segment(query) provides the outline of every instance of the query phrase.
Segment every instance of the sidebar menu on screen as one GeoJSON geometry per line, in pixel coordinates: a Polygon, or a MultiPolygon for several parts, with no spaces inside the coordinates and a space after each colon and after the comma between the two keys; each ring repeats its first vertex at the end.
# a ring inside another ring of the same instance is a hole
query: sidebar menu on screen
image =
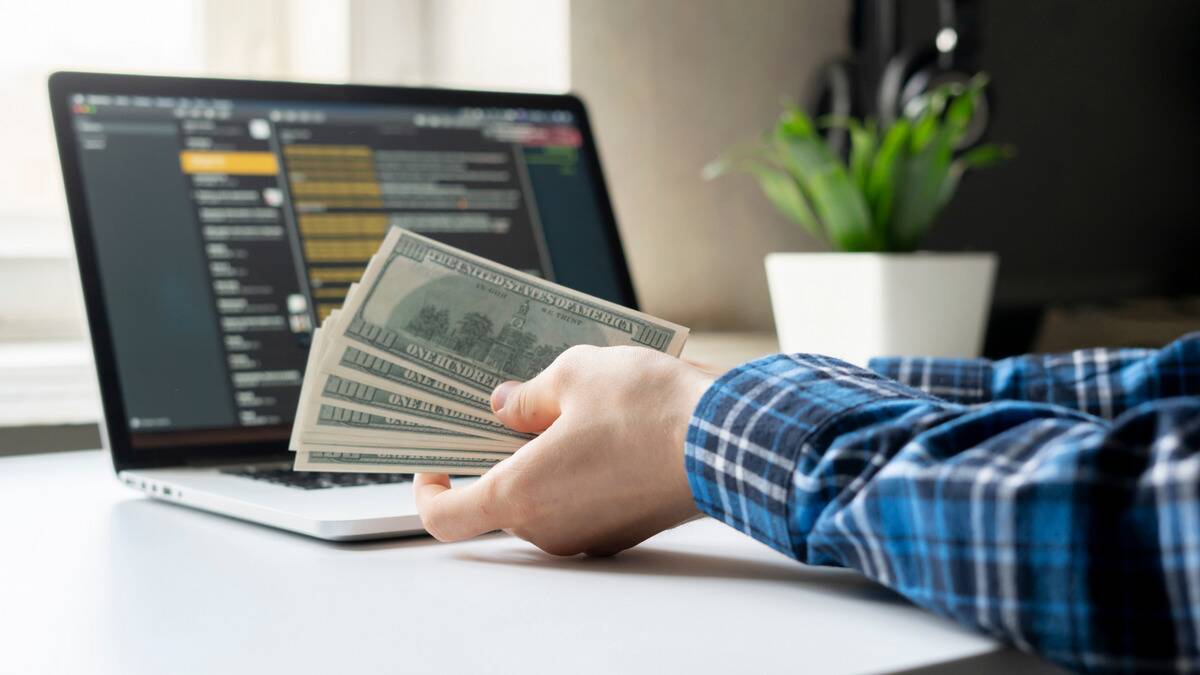
{"type": "Polygon", "coordinates": [[[277,157],[271,147],[272,126],[264,119],[201,119],[181,120],[183,146],[178,161],[191,186],[191,198],[201,236],[239,424],[246,426],[281,424],[290,421],[294,415],[312,323],[301,263],[297,257],[285,207],[277,157]]]}
{"type": "Polygon", "coordinates": [[[285,425],[293,419],[313,322],[302,264],[285,216],[278,162],[269,145],[270,127],[263,121],[233,119],[228,108],[160,105],[157,100],[81,95],[73,104],[84,186],[123,398],[130,428],[139,433],[285,425]]]}

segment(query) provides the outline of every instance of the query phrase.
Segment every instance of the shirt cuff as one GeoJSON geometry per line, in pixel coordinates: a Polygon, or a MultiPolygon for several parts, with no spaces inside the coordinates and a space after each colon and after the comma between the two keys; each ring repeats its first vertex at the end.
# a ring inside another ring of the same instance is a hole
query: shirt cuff
{"type": "Polygon", "coordinates": [[[915,357],[881,357],[870,360],[868,368],[878,374],[947,401],[969,405],[991,401],[993,388],[993,367],[991,361],[984,359],[962,359],[915,357]]]}
{"type": "Polygon", "coordinates": [[[775,355],[739,366],[716,381],[701,398],[690,421],[685,448],[685,466],[695,502],[701,511],[787,554],[806,561],[803,541],[820,511],[820,505],[840,491],[836,462],[826,461],[822,455],[844,418],[855,411],[871,412],[872,404],[888,399],[931,399],[922,393],[845,362],[821,355],[775,355]],[[789,514],[789,504],[800,506],[802,513],[789,514]]]}

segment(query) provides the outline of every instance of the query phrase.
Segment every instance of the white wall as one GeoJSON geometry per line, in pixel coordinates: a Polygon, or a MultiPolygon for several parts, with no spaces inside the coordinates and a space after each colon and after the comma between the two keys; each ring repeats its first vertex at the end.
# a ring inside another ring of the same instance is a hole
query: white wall
{"type": "Polygon", "coordinates": [[[568,0],[256,0],[206,0],[205,43],[208,69],[217,73],[295,79],[559,92],[569,89],[568,0]]]}
{"type": "Polygon", "coordinates": [[[558,92],[567,91],[570,83],[568,23],[569,6],[566,0],[439,0],[428,5],[429,80],[442,86],[558,92]]]}
{"type": "Polygon", "coordinates": [[[777,118],[781,97],[800,98],[816,66],[846,49],[848,3],[841,0],[572,0],[571,17],[571,84],[589,104],[635,284],[645,310],[697,328],[769,329],[772,324],[762,259],[769,250],[809,250],[817,245],[771,209],[749,177],[734,176],[707,183],[700,178],[701,167],[731,145],[754,137],[777,118]]]}

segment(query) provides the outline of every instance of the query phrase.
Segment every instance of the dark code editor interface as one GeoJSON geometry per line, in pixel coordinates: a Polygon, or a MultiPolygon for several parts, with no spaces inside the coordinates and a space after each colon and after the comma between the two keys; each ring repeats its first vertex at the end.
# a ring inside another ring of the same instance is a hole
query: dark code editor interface
{"type": "Polygon", "coordinates": [[[242,428],[283,429],[293,418],[312,329],[342,303],[349,285],[358,280],[389,228],[398,225],[519,269],[605,297],[617,296],[616,280],[554,261],[553,252],[597,244],[603,216],[587,170],[581,133],[571,111],[503,108],[440,108],[79,94],[70,99],[87,203],[124,402],[135,445],[168,431],[242,428]]]}

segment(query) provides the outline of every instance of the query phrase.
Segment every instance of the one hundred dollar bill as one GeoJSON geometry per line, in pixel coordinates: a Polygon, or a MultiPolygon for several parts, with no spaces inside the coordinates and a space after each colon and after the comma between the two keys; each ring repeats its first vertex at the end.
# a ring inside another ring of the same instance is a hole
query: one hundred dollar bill
{"type": "MultiPolygon", "coordinates": [[[[457,429],[450,425],[431,426],[414,422],[411,417],[400,419],[386,413],[385,409],[361,411],[321,404],[314,395],[315,383],[322,379],[316,369],[320,357],[329,346],[328,327],[336,324],[340,312],[335,310],[323,326],[315,330],[305,378],[303,383],[290,446],[293,451],[314,443],[345,443],[370,447],[447,448],[467,447],[494,450],[511,450],[520,445],[520,439],[501,440],[478,437],[457,429]]],[[[374,371],[386,370],[378,365],[373,365],[374,371]]],[[[357,285],[353,285],[349,294],[353,294],[357,285]]]]}
{"type": "MultiPolygon", "coordinates": [[[[547,366],[567,347],[584,344],[599,346],[639,345],[677,356],[686,340],[688,329],[506,267],[405,230],[393,228],[366,270],[356,292],[346,301],[336,326],[337,344],[348,346],[434,378],[440,386],[411,382],[428,400],[445,399],[445,385],[486,397],[503,381],[530,379],[547,366]]],[[[322,356],[322,371],[336,365],[343,354],[328,350],[322,356]]]]}
{"type": "Polygon", "coordinates": [[[421,371],[415,370],[352,346],[344,346],[335,365],[329,367],[328,372],[346,378],[419,397],[426,396],[432,391],[437,391],[439,401],[446,407],[469,413],[491,416],[490,397],[446,382],[421,371]]]}
{"type": "Polygon", "coordinates": [[[315,385],[317,366],[323,353],[325,342],[325,325],[315,328],[312,337],[312,341],[306,361],[305,376],[302,381],[297,408],[293,423],[292,431],[289,442],[289,449],[293,451],[300,450],[302,432],[311,425],[310,414],[311,408],[306,401],[315,385]]]}
{"type": "Polygon", "coordinates": [[[460,475],[481,475],[501,460],[490,459],[470,459],[452,458],[430,452],[405,455],[388,455],[366,452],[325,452],[300,450],[296,455],[294,469],[300,471],[322,471],[378,473],[444,473],[460,475]]]}
{"type": "Polygon", "coordinates": [[[454,448],[381,448],[361,446],[344,443],[335,443],[321,444],[305,444],[304,450],[310,452],[341,453],[363,453],[388,457],[409,457],[413,455],[435,455],[449,459],[486,460],[499,461],[511,457],[513,453],[454,448]]]}
{"type": "Polygon", "coordinates": [[[337,406],[351,410],[371,412],[420,425],[441,428],[448,432],[511,443],[514,449],[534,436],[513,431],[506,427],[490,413],[485,416],[479,413],[466,413],[443,406],[439,400],[420,397],[404,393],[394,392],[338,376],[322,374],[318,376],[324,380],[324,387],[310,399],[310,405],[316,404],[337,406]]]}
{"type": "Polygon", "coordinates": [[[300,445],[304,447],[311,443],[330,442],[340,442],[365,446],[427,448],[473,448],[510,452],[520,445],[521,441],[501,441],[479,437],[435,426],[428,426],[360,407],[349,408],[341,405],[321,404],[316,413],[306,416],[311,425],[302,432],[300,445]]]}
{"type": "Polygon", "coordinates": [[[359,282],[351,287],[342,309],[331,314],[314,338],[293,437],[297,470],[332,471],[483,473],[533,436],[508,430],[492,415],[489,398],[495,386],[506,380],[528,380],[550,364],[561,352],[574,345],[638,345],[678,356],[689,331],[684,327],[583,294],[400,229],[391,230],[359,282]]]}

